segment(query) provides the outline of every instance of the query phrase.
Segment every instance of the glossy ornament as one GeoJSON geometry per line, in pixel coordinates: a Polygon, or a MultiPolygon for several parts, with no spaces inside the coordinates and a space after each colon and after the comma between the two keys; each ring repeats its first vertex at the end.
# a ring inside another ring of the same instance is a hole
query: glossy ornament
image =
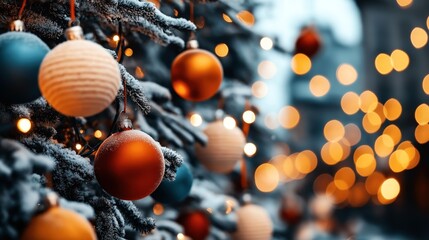
{"type": "Polygon", "coordinates": [[[107,138],[100,146],[96,154],[94,162],[94,170],[97,180],[106,192],[115,197],[126,200],[135,200],[143,198],[151,194],[160,184],[164,175],[165,163],[161,149],[159,144],[148,135],[138,130],[125,130],[114,134],[107,138]]]}
{"type": "Polygon", "coordinates": [[[59,239],[66,240],[73,240],[77,239],[82,240],[96,240],[97,238],[92,225],[83,217],[77,213],[57,206],[52,206],[44,212],[33,217],[24,231],[20,239],[23,240],[55,240],[59,239]]]}
{"type": "Polygon", "coordinates": [[[177,222],[183,226],[184,230],[184,234],[194,240],[205,240],[209,234],[210,230],[210,221],[206,213],[201,211],[192,211],[194,212],[190,212],[182,213],[178,218],[177,222]]]}
{"type": "Polygon", "coordinates": [[[85,40],[71,40],[60,44],[53,49],[44,59],[41,66],[39,76],[39,84],[42,95],[53,108],[64,115],[77,117],[80,116],[86,117],[99,113],[109,106],[115,98],[119,89],[121,79],[118,64],[108,52],[101,46],[93,42],[85,40]]]}
{"type": "Polygon", "coordinates": [[[311,27],[306,27],[302,29],[300,34],[295,44],[295,53],[302,53],[306,55],[310,58],[314,56],[319,50],[321,46],[321,40],[320,36],[316,30],[315,27],[309,26],[311,27]]]}
{"type": "Polygon", "coordinates": [[[249,204],[240,208],[237,212],[237,230],[233,234],[233,239],[238,240],[270,240],[272,237],[273,228],[273,224],[266,210],[259,206],[253,204],[249,204]]]}
{"type": "Polygon", "coordinates": [[[39,69],[43,59],[49,51],[49,47],[35,35],[27,32],[8,32],[0,35],[0,102],[6,104],[20,104],[30,102],[41,96],[38,84],[39,69]]]}
{"type": "Polygon", "coordinates": [[[216,94],[221,85],[223,77],[223,69],[221,64],[217,57],[208,51],[200,49],[189,49],[177,56],[174,60],[171,67],[171,80],[174,91],[181,97],[187,100],[197,102],[207,100],[216,94]]]}
{"type": "Polygon", "coordinates": [[[208,142],[206,146],[196,145],[196,155],[201,164],[209,170],[218,173],[231,173],[238,162],[243,156],[243,150],[245,143],[245,137],[242,131],[237,127],[230,129],[225,127],[222,121],[217,121],[207,125],[204,131],[208,138],[208,142]]]}
{"type": "Polygon", "coordinates": [[[163,180],[156,190],[151,194],[151,197],[158,202],[165,204],[174,204],[182,202],[189,194],[192,186],[193,180],[193,176],[189,168],[186,164],[182,164],[178,169],[176,173],[176,179],[173,181],[163,180]]]}

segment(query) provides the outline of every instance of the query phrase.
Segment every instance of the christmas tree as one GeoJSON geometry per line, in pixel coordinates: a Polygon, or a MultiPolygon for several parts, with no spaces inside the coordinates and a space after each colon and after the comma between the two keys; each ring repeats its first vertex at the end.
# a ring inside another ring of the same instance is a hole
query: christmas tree
{"type": "Polygon", "coordinates": [[[414,26],[426,4],[402,0],[390,4],[366,1],[337,0],[334,4],[316,0],[297,3],[292,1],[118,0],[114,1],[48,0],[4,0],[0,5],[0,239],[321,239],[390,237],[423,238],[429,235],[421,223],[428,219],[419,213],[428,211],[425,170],[419,160],[424,158],[429,109],[423,100],[428,91],[428,78],[413,60],[421,55],[427,42],[427,28],[414,26]],[[374,26],[370,20],[376,18],[380,3],[402,19],[414,19],[404,29],[411,31],[410,42],[380,47],[380,36],[372,37],[374,26]],[[412,97],[382,82],[389,76],[414,79],[411,89],[422,92],[412,97]],[[402,226],[396,219],[411,216],[416,220],[402,226]],[[405,197],[414,190],[421,191],[416,197],[405,197]],[[288,28],[280,31],[278,25],[288,28]],[[379,224],[387,216],[392,217],[379,224]]]}

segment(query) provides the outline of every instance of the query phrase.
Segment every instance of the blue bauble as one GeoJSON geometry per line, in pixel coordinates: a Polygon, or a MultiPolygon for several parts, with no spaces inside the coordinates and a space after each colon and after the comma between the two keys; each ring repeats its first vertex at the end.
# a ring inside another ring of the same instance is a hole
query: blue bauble
{"type": "Polygon", "coordinates": [[[18,104],[30,102],[41,96],[38,84],[38,80],[39,68],[43,59],[50,49],[46,44],[35,35],[27,32],[7,32],[7,33],[0,35],[0,103],[9,104],[18,104]]]}
{"type": "Polygon", "coordinates": [[[176,175],[176,179],[173,181],[169,181],[163,180],[156,190],[151,194],[151,197],[158,202],[165,204],[174,204],[179,203],[185,199],[188,196],[192,186],[193,181],[193,177],[191,172],[189,168],[186,164],[182,164],[178,169],[176,175]]]}

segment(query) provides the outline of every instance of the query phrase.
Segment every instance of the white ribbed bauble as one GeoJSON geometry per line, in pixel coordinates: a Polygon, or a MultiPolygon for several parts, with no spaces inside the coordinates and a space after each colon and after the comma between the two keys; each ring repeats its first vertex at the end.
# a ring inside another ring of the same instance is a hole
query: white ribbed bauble
{"type": "Polygon", "coordinates": [[[245,138],[243,132],[237,127],[230,129],[226,128],[220,120],[207,125],[204,131],[208,138],[208,142],[206,146],[196,145],[196,155],[201,164],[209,170],[218,173],[228,173],[233,170],[238,161],[242,159],[244,144],[245,146],[245,138]]]}
{"type": "Polygon", "coordinates": [[[270,240],[272,237],[273,228],[273,224],[266,210],[259,206],[253,204],[249,204],[240,208],[237,212],[237,230],[232,235],[234,240],[270,240]]]}
{"type": "Polygon", "coordinates": [[[41,65],[39,73],[39,86],[43,96],[51,106],[59,112],[67,116],[84,117],[94,115],[101,112],[110,105],[116,96],[120,85],[120,74],[117,62],[114,59],[104,48],[93,42],[85,40],[71,40],[60,44],[47,54],[41,65]]]}

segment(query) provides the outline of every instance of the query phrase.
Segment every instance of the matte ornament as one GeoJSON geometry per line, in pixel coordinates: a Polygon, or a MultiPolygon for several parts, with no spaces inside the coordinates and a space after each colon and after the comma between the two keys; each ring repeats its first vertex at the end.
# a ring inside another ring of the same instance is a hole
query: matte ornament
{"type": "Polygon", "coordinates": [[[174,204],[182,202],[189,194],[192,186],[193,181],[193,177],[191,172],[189,168],[186,164],[182,164],[178,169],[176,175],[176,180],[172,181],[163,180],[156,190],[151,194],[151,197],[158,202],[165,204],[174,204]]]}
{"type": "Polygon", "coordinates": [[[295,52],[298,53],[302,53],[306,55],[311,58],[312,57],[318,52],[321,46],[321,41],[320,37],[318,33],[314,27],[305,27],[307,28],[303,28],[296,42],[295,47],[295,52]]]}
{"type": "Polygon", "coordinates": [[[73,40],[62,43],[57,46],[46,56],[41,65],[39,77],[39,84],[42,95],[53,108],[64,115],[77,117],[80,116],[86,117],[99,113],[109,106],[116,96],[120,85],[120,74],[117,62],[112,57],[104,48],[97,44],[86,40],[73,40]]]}
{"type": "Polygon", "coordinates": [[[272,237],[273,228],[273,224],[266,210],[258,205],[249,204],[240,208],[237,212],[237,230],[233,234],[233,239],[238,240],[270,240],[272,237]]]}
{"type": "Polygon", "coordinates": [[[135,200],[143,198],[151,194],[160,184],[164,175],[165,163],[161,149],[159,144],[148,135],[138,130],[127,130],[113,134],[107,138],[100,146],[96,154],[94,162],[94,170],[97,180],[106,192],[115,197],[126,200],[135,200]]]}
{"type": "Polygon", "coordinates": [[[96,240],[97,238],[92,226],[85,218],[70,210],[55,206],[38,215],[34,216],[23,233],[20,239],[23,240],[55,240],[59,239],[66,240],[96,240]]]}
{"type": "Polygon", "coordinates": [[[209,234],[210,228],[210,221],[206,213],[201,211],[195,211],[193,212],[187,212],[180,215],[177,221],[178,222],[183,226],[184,230],[184,234],[194,240],[205,240],[209,234]]]}
{"type": "Polygon", "coordinates": [[[27,32],[8,32],[1,35],[0,36],[0,102],[7,104],[20,104],[30,102],[41,96],[38,84],[38,79],[39,69],[43,59],[49,51],[49,47],[35,35],[27,32]]]}
{"type": "Polygon", "coordinates": [[[220,120],[207,125],[204,131],[208,138],[208,142],[206,146],[196,145],[196,156],[202,165],[209,170],[218,173],[231,173],[238,162],[243,156],[243,150],[245,143],[245,138],[243,132],[237,127],[230,129],[226,128],[220,120]]]}
{"type": "Polygon", "coordinates": [[[181,97],[187,100],[197,102],[207,100],[216,94],[221,85],[223,77],[223,68],[218,58],[208,51],[200,49],[189,49],[177,56],[173,62],[171,68],[171,80],[174,91],[181,97]]]}

